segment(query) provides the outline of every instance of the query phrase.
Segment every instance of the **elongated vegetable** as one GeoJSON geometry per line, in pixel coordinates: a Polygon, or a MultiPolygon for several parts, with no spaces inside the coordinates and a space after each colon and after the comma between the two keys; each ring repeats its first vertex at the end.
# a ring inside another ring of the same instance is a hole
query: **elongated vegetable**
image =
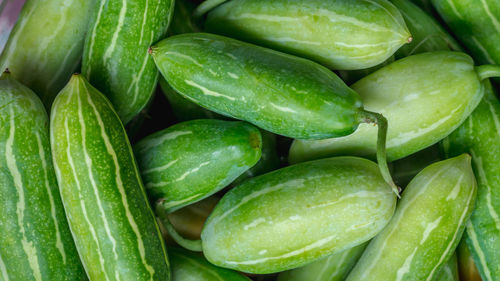
{"type": "Polygon", "coordinates": [[[487,281],[500,279],[500,177],[500,102],[497,98],[489,82],[485,81],[486,94],[480,104],[467,120],[452,134],[443,142],[445,151],[451,156],[464,152],[469,152],[473,159],[473,166],[478,182],[478,197],[475,209],[467,226],[467,242],[483,280],[487,281]]]}
{"type": "Polygon", "coordinates": [[[439,14],[456,36],[465,46],[476,61],[482,64],[500,64],[500,46],[498,43],[500,40],[500,2],[496,0],[483,0],[479,1],[473,0],[430,0],[439,14]]]}
{"type": "Polygon", "coordinates": [[[435,279],[434,277],[433,281],[459,281],[459,276],[456,253],[455,255],[454,253],[449,260],[439,269],[439,273],[437,273],[435,279]]]}
{"type": "Polygon", "coordinates": [[[31,88],[41,99],[48,110],[57,93],[65,86],[71,75],[78,67],[82,54],[85,36],[89,21],[90,15],[94,9],[96,0],[28,0],[24,5],[18,20],[12,32],[5,48],[0,58],[0,72],[9,68],[14,78],[31,88]]]}
{"type": "Polygon", "coordinates": [[[328,255],[348,249],[368,241],[384,227],[394,212],[396,201],[396,197],[388,188],[375,163],[365,159],[352,157],[339,157],[308,162],[283,168],[248,180],[226,193],[209,217],[203,228],[201,241],[184,240],[169,229],[178,243],[194,250],[202,250],[206,258],[215,265],[251,273],[273,273],[301,266],[328,255]]]}
{"type": "Polygon", "coordinates": [[[377,160],[384,177],[397,193],[397,188],[392,182],[385,158],[385,140],[387,125],[384,116],[363,110],[358,94],[348,87],[333,73],[314,62],[217,35],[201,33],[190,33],[167,38],[151,48],[151,52],[160,71],[174,89],[178,92],[201,106],[230,117],[247,121],[271,132],[295,138],[314,139],[343,136],[350,134],[362,123],[377,123],[379,128],[377,160]]]}
{"type": "Polygon", "coordinates": [[[42,102],[32,91],[12,78],[10,74],[4,73],[0,78],[0,206],[0,279],[5,281],[14,280],[86,280],[86,276],[74,244],[61,201],[51,160],[48,131],[48,118],[42,102]]]}
{"type": "Polygon", "coordinates": [[[171,212],[209,196],[225,187],[260,160],[262,145],[262,139],[259,130],[254,126],[245,122],[238,121],[234,122],[217,120],[202,119],[180,123],[151,135],[137,143],[134,147],[135,152],[145,184],[146,190],[152,201],[157,201],[167,212],[171,212]]]}
{"type": "Polygon", "coordinates": [[[149,46],[165,36],[173,12],[174,0],[158,0],[154,1],[134,0],[130,1],[114,0],[99,0],[97,8],[92,18],[89,32],[86,39],[82,65],[82,72],[89,82],[109,98],[124,124],[126,124],[144,108],[151,98],[157,84],[158,72],[148,52],[149,46]]]}
{"type": "Polygon", "coordinates": [[[354,247],[318,260],[302,267],[283,272],[279,274],[277,281],[343,281],[362,254],[368,243],[364,243],[354,247]]]}
{"type": "Polygon", "coordinates": [[[391,56],[399,48],[406,43],[411,42],[412,38],[398,9],[386,0],[362,1],[340,0],[318,0],[300,1],[278,0],[271,1],[261,0],[232,0],[218,6],[209,13],[204,27],[208,32],[220,34],[265,46],[311,59],[333,69],[351,70],[368,68],[380,64],[391,56]]]}
{"type": "Polygon", "coordinates": [[[397,59],[424,52],[446,50],[452,50],[461,51],[461,48],[454,38],[447,33],[436,20],[409,0],[390,0],[400,11],[413,37],[412,42],[401,47],[395,54],[397,59]]]}
{"type": "Polygon", "coordinates": [[[109,101],[80,75],[74,75],[68,84],[57,97],[53,104],[50,121],[51,145],[57,178],[61,191],[62,199],[77,248],[90,280],[170,280],[169,265],[159,229],[152,211],[149,206],[126,133],[119,118],[109,101]]]}
{"type": "Polygon", "coordinates": [[[169,249],[169,254],[172,265],[172,281],[250,281],[250,279],[234,271],[218,267],[211,264],[202,256],[199,254],[193,253],[182,249],[174,248],[169,249]]]}
{"type": "Polygon", "coordinates": [[[467,245],[466,240],[467,233],[464,233],[463,237],[457,249],[458,267],[459,269],[460,281],[482,281],[481,277],[471,254],[467,245]]]}
{"type": "MultiPolygon", "coordinates": [[[[500,76],[500,67],[489,65],[474,67],[472,59],[468,55],[459,52],[441,51],[424,53],[408,57],[397,61],[377,71],[355,83],[352,88],[359,93],[367,110],[377,112],[387,117],[389,125],[387,140],[387,157],[389,161],[400,159],[423,149],[439,141],[455,130],[471,113],[480,101],[484,91],[481,81],[489,76],[500,76]]],[[[293,163],[337,155],[347,155],[374,156],[376,149],[377,131],[362,123],[354,133],[345,137],[320,140],[297,140],[291,145],[289,160],[293,163]]]]}
{"type": "Polygon", "coordinates": [[[431,164],[445,159],[438,143],[432,146],[401,159],[395,161],[391,163],[392,170],[391,171],[394,179],[398,186],[406,186],[418,173],[431,164]]]}
{"type": "Polygon", "coordinates": [[[357,264],[349,275],[346,281],[363,280],[381,281],[402,280],[408,281],[419,280],[433,280],[439,272],[439,268],[452,256],[459,242],[465,227],[466,222],[473,208],[476,194],[476,183],[471,166],[471,158],[468,154],[463,155],[432,164],[419,173],[405,189],[396,211],[390,222],[370,243],[357,264]]]}

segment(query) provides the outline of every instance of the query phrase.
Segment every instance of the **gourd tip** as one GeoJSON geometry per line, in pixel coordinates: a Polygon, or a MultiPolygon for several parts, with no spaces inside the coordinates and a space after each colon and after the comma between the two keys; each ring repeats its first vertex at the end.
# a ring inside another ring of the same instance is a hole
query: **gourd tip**
{"type": "Polygon", "coordinates": [[[411,43],[413,41],[413,37],[411,36],[409,36],[407,40],[408,43],[411,43]]]}
{"type": "Polygon", "coordinates": [[[10,74],[11,73],[9,69],[7,67],[4,72],[6,74],[10,74]]]}
{"type": "Polygon", "coordinates": [[[148,52],[151,56],[153,53],[153,48],[151,47],[148,48],[148,52]]]}

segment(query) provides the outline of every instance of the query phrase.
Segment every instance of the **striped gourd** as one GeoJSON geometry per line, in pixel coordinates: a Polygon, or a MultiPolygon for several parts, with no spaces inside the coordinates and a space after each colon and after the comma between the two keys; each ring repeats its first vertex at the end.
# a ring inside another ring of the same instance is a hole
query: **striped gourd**
{"type": "Polygon", "coordinates": [[[302,266],[331,254],[351,248],[367,241],[377,234],[387,223],[393,214],[396,203],[396,196],[389,190],[374,162],[365,159],[353,157],[335,157],[290,166],[248,180],[226,193],[207,220],[202,231],[202,246],[205,257],[215,265],[251,273],[273,273],[302,266]]]}
{"type": "Polygon", "coordinates": [[[460,52],[461,48],[452,36],[450,36],[436,20],[410,1],[411,0],[390,0],[400,11],[413,37],[412,42],[401,47],[395,54],[397,59],[405,57],[410,55],[424,52],[446,50],[456,50],[460,52]]]}
{"type": "Polygon", "coordinates": [[[125,125],[144,108],[150,100],[157,85],[158,73],[153,60],[148,53],[148,47],[165,36],[173,12],[174,0],[99,0],[91,21],[88,34],[86,38],[82,66],[82,73],[89,81],[93,85],[108,97],[125,125]]]}
{"type": "Polygon", "coordinates": [[[163,242],[153,213],[149,206],[126,133],[110,102],[80,75],[74,75],[68,84],[55,99],[52,109],[50,121],[50,133],[54,164],[64,206],[77,248],[90,280],[169,280],[169,266],[163,242]]]}
{"type": "Polygon", "coordinates": [[[441,17],[451,29],[456,36],[464,45],[477,62],[483,64],[500,64],[500,1],[496,0],[431,0],[434,6],[441,17]]]}
{"type": "Polygon", "coordinates": [[[172,266],[172,281],[252,281],[247,277],[230,269],[226,269],[215,266],[208,262],[202,255],[181,249],[177,248],[171,248],[169,251],[169,256],[172,266]]]}
{"type": "Polygon", "coordinates": [[[19,281],[87,280],[69,229],[57,185],[51,158],[49,139],[48,117],[42,102],[32,91],[12,78],[10,74],[4,73],[0,79],[0,243],[0,281],[19,281]]]}
{"type": "Polygon", "coordinates": [[[368,243],[364,243],[354,247],[313,262],[305,266],[280,273],[278,277],[277,281],[343,281],[352,268],[356,263],[366,247],[368,243]]]}
{"type": "Polygon", "coordinates": [[[138,142],[134,147],[135,152],[147,192],[152,201],[157,202],[168,212],[174,211],[180,208],[205,198],[222,189],[251,167],[257,163],[261,156],[262,138],[259,130],[254,126],[248,123],[240,121],[226,121],[210,119],[200,119],[180,123],[155,133],[138,142]]]}
{"type": "Polygon", "coordinates": [[[457,258],[456,254],[453,254],[449,260],[439,269],[439,273],[437,273],[435,279],[434,277],[433,281],[459,281],[459,275],[457,262],[457,258]]]}
{"type": "Polygon", "coordinates": [[[369,280],[374,281],[429,281],[434,279],[439,272],[439,268],[452,256],[459,242],[474,204],[476,193],[476,183],[471,165],[471,158],[468,154],[463,155],[435,163],[422,170],[410,183],[404,191],[395,213],[388,225],[371,241],[360,260],[349,275],[347,281],[369,280]]]}
{"type": "MultiPolygon", "coordinates": [[[[439,141],[455,130],[471,113],[480,101],[484,91],[480,82],[489,75],[489,66],[474,67],[473,60],[465,53],[446,51],[437,51],[418,54],[398,60],[365,77],[351,86],[361,97],[366,109],[382,114],[387,118],[389,125],[387,140],[387,157],[389,161],[400,159],[423,149],[439,141]]],[[[292,163],[338,155],[374,156],[376,149],[377,131],[371,126],[362,123],[353,134],[344,137],[319,140],[295,140],[291,147],[289,158],[292,163]]]]}
{"type": "Polygon", "coordinates": [[[368,68],[381,63],[391,56],[402,45],[411,41],[411,36],[399,11],[388,0],[355,1],[349,0],[311,0],[307,1],[273,0],[231,0],[217,7],[209,13],[205,25],[207,31],[262,45],[311,59],[333,69],[351,70],[368,68]]]}
{"type": "Polygon", "coordinates": [[[31,88],[41,99],[48,109],[51,105],[53,100],[58,92],[65,86],[71,75],[77,68],[81,59],[89,18],[94,8],[96,0],[27,0],[0,58],[0,71],[9,68],[16,79],[31,88]]]}
{"type": "Polygon", "coordinates": [[[487,90],[483,99],[477,108],[467,120],[452,134],[445,140],[444,147],[448,154],[453,155],[464,152],[469,152],[473,159],[473,166],[478,182],[478,197],[475,209],[467,226],[467,242],[484,281],[500,280],[500,102],[495,95],[490,83],[488,82],[484,84],[487,90]]]}
{"type": "Polygon", "coordinates": [[[471,254],[466,242],[466,234],[465,232],[457,249],[458,266],[459,272],[459,277],[460,281],[482,281],[482,279],[477,268],[475,264],[474,259],[471,254]]]}

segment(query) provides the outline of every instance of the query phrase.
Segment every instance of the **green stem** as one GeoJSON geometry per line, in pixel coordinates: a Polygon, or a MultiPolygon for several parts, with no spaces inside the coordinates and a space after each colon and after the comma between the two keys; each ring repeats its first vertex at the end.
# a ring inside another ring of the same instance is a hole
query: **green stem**
{"type": "Polygon", "coordinates": [[[187,239],[183,237],[176,231],[174,227],[171,223],[168,217],[168,214],[163,206],[163,200],[159,200],[156,204],[155,210],[157,215],[161,221],[168,233],[173,239],[176,243],[185,248],[191,251],[202,252],[202,240],[193,240],[187,239]]]}
{"type": "Polygon", "coordinates": [[[194,10],[193,15],[194,18],[198,18],[202,16],[209,11],[218,6],[229,0],[207,0],[202,3],[194,10]]]}
{"type": "Polygon", "coordinates": [[[475,67],[475,69],[481,81],[488,78],[495,77],[500,77],[500,67],[499,65],[495,65],[489,64],[491,65],[483,65],[475,67]]]}
{"type": "Polygon", "coordinates": [[[382,175],[385,181],[389,184],[396,195],[400,197],[399,193],[401,190],[394,182],[390,173],[387,162],[386,149],[386,143],[388,127],[388,123],[386,118],[381,114],[364,110],[362,113],[361,118],[362,118],[361,122],[368,123],[372,123],[377,124],[378,128],[377,146],[377,150],[376,155],[379,168],[382,175]]]}

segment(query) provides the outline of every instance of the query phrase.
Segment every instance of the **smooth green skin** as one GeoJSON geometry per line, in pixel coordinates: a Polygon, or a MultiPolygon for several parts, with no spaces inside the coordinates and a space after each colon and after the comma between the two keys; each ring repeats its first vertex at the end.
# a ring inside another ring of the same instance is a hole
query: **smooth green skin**
{"type": "Polygon", "coordinates": [[[165,95],[177,120],[183,121],[187,121],[197,119],[219,119],[224,117],[214,112],[204,108],[189,100],[174,90],[163,77],[159,77],[159,84],[163,94],[165,95]]]}
{"type": "Polygon", "coordinates": [[[172,281],[250,281],[251,279],[236,272],[231,270],[218,267],[211,264],[201,255],[179,248],[169,248],[169,255],[172,266],[172,281]]]}
{"type": "Polygon", "coordinates": [[[500,279],[500,162],[500,102],[495,95],[490,83],[488,81],[485,85],[485,96],[477,108],[463,124],[444,141],[444,150],[451,156],[464,152],[470,153],[473,158],[473,167],[478,179],[478,197],[475,209],[467,226],[467,241],[482,277],[486,281],[500,279]]]}
{"type": "Polygon", "coordinates": [[[50,109],[53,100],[57,94],[67,83],[71,75],[78,67],[83,51],[85,35],[88,29],[89,19],[97,0],[27,0],[21,12],[4,50],[0,57],[0,69],[2,73],[7,67],[12,73],[13,77],[33,90],[42,100],[46,108],[50,109]]]}
{"type": "Polygon", "coordinates": [[[362,105],[358,94],[348,87],[332,72],[316,63],[300,58],[217,35],[202,33],[193,33],[173,36],[162,41],[153,47],[152,54],[159,69],[171,86],[179,93],[198,104],[215,112],[231,117],[248,121],[268,131],[290,137],[312,139],[341,136],[352,133],[358,126],[362,109],[362,105]]]}
{"type": "Polygon", "coordinates": [[[0,78],[0,206],[0,242],[0,279],[5,281],[14,280],[87,280],[86,275],[77,253],[67,222],[56,181],[56,176],[52,165],[48,131],[48,116],[42,103],[35,93],[12,78],[10,74],[5,73],[0,78]]]}
{"type": "Polygon", "coordinates": [[[161,235],[153,213],[149,206],[148,202],[125,130],[110,102],[80,75],[74,75],[68,84],[55,99],[52,109],[50,123],[51,145],[55,169],[63,203],[76,246],[90,280],[157,280],[166,281],[170,280],[169,264],[161,235]]]}
{"type": "Polygon", "coordinates": [[[433,15],[436,13],[432,5],[431,0],[411,0],[412,2],[418,6],[423,10],[427,12],[428,14],[433,15]]]}
{"type": "Polygon", "coordinates": [[[168,213],[207,197],[222,189],[259,161],[262,149],[262,140],[260,132],[255,126],[242,121],[227,121],[208,119],[201,119],[180,123],[151,135],[138,142],[134,147],[136,157],[147,192],[152,201],[159,201],[168,213]]]}
{"type": "Polygon", "coordinates": [[[221,5],[211,11],[208,15],[204,28],[209,32],[236,38],[311,59],[332,69],[345,70],[365,69],[379,64],[387,59],[404,44],[411,41],[411,36],[399,11],[387,0],[362,1],[342,0],[311,0],[307,1],[293,0],[232,0],[221,5]]]}
{"type": "MultiPolygon", "coordinates": [[[[380,113],[386,117],[389,125],[387,140],[387,157],[389,161],[400,159],[423,149],[439,141],[455,130],[470,114],[480,101],[484,91],[474,67],[472,59],[465,53],[446,51],[424,53],[401,59],[377,71],[355,83],[351,87],[360,94],[366,109],[372,111],[380,113]]],[[[367,124],[361,124],[356,132],[346,137],[318,140],[295,140],[290,149],[289,162],[294,163],[337,155],[374,156],[376,151],[377,131],[375,127],[367,124]]]]}
{"type": "Polygon", "coordinates": [[[99,0],[96,10],[92,17],[88,34],[86,38],[82,66],[82,73],[89,81],[93,85],[109,98],[124,124],[128,123],[135,116],[148,104],[156,88],[158,79],[158,73],[153,60],[148,53],[148,49],[152,44],[165,37],[174,9],[174,0],[158,0],[154,1],[142,0],[125,1],[119,0],[99,0]]]}
{"type": "Polygon", "coordinates": [[[461,41],[468,50],[472,57],[480,64],[500,64],[500,44],[497,43],[500,41],[500,3],[496,0],[432,0],[431,2],[441,17],[451,29],[456,37],[461,41]]]}
{"type": "Polygon", "coordinates": [[[283,272],[278,275],[277,281],[343,281],[362,254],[368,243],[364,243],[354,247],[318,260],[302,267],[283,272]]]}
{"type": "Polygon", "coordinates": [[[433,280],[434,281],[459,281],[459,275],[457,262],[457,258],[456,254],[453,254],[447,263],[446,263],[440,268],[439,272],[433,280]]]}
{"type": "Polygon", "coordinates": [[[298,164],[277,170],[248,180],[228,192],[217,205],[205,224],[201,235],[204,254],[209,261],[215,265],[241,271],[260,274],[278,272],[305,265],[323,257],[354,247],[367,241],[377,234],[389,221],[395,209],[396,197],[382,177],[375,163],[365,159],[353,157],[338,157],[298,164]]]}
{"type": "Polygon", "coordinates": [[[413,37],[412,42],[401,47],[395,54],[397,59],[406,57],[411,55],[425,52],[445,50],[451,50],[460,51],[462,50],[454,38],[447,33],[435,19],[409,0],[390,0],[400,11],[413,37]]]}
{"type": "Polygon", "coordinates": [[[281,163],[276,147],[276,135],[272,133],[262,130],[260,130],[262,138],[262,152],[260,160],[256,164],[246,171],[235,180],[232,183],[232,185],[237,185],[243,181],[249,178],[257,176],[280,168],[281,163]]]}
{"type": "Polygon", "coordinates": [[[465,233],[457,249],[458,267],[459,269],[460,281],[482,281],[481,277],[470,252],[466,242],[466,238],[467,234],[465,233]]]}
{"type": "Polygon", "coordinates": [[[476,183],[471,165],[471,158],[468,154],[463,155],[432,164],[419,173],[410,183],[403,192],[395,213],[390,222],[370,243],[360,259],[346,280],[396,281],[433,280],[439,272],[439,268],[450,258],[458,244],[465,228],[465,224],[473,208],[476,194],[476,183]]]}

